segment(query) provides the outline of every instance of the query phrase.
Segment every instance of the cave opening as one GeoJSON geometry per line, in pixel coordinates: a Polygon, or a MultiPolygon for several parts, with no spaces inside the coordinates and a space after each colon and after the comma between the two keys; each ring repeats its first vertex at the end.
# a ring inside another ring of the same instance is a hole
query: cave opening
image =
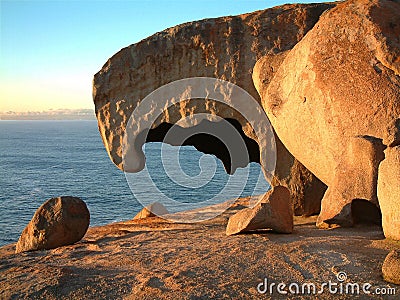
{"type": "Polygon", "coordinates": [[[374,204],[369,201],[362,199],[356,199],[352,201],[351,206],[352,217],[355,224],[376,225],[381,225],[382,215],[380,209],[374,204]]]}
{"type": "Polygon", "coordinates": [[[163,123],[155,128],[149,130],[146,134],[145,142],[163,142],[175,146],[194,146],[197,150],[206,154],[211,154],[216,156],[223,164],[228,174],[233,174],[238,167],[245,168],[249,163],[254,162],[260,164],[260,150],[257,142],[249,137],[243,132],[241,124],[235,119],[226,118],[218,122],[213,122],[206,120],[201,121],[198,125],[187,128],[178,127],[177,135],[188,136],[183,141],[175,136],[169,137],[168,132],[175,125],[168,123],[163,123]],[[246,152],[237,153],[233,158],[232,152],[236,151],[238,147],[246,152]],[[224,139],[229,139],[231,148],[229,148],[224,140],[220,138],[222,135],[224,139]],[[227,121],[232,127],[225,126],[227,121]],[[239,147],[242,143],[244,147],[239,147]]]}
{"type": "MultiPolygon", "coordinates": [[[[270,187],[264,176],[260,163],[260,150],[256,141],[245,135],[239,122],[233,119],[219,119],[215,121],[204,119],[190,127],[183,127],[168,123],[163,123],[152,129],[142,132],[137,136],[135,148],[141,148],[145,157],[145,168],[137,173],[126,173],[129,185],[133,188],[135,197],[145,206],[151,204],[156,199],[165,205],[170,213],[180,212],[197,208],[209,207],[216,204],[231,203],[239,198],[261,195],[268,191],[270,187]]],[[[257,196],[249,201],[256,201],[257,196]]]]}

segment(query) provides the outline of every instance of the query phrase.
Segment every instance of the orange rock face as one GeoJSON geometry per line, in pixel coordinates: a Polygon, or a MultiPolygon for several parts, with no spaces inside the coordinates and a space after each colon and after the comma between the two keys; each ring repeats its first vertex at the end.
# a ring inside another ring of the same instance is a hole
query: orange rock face
{"type": "Polygon", "coordinates": [[[385,152],[385,160],[383,160],[379,167],[378,187],[377,185],[379,203],[382,213],[382,226],[386,237],[397,240],[400,240],[400,145],[395,147],[389,147],[385,152]]]}
{"type": "MultiPolygon", "coordinates": [[[[385,161],[384,148],[399,145],[400,103],[400,5],[398,1],[358,0],[340,3],[334,8],[323,14],[312,30],[291,50],[279,56],[268,55],[259,60],[255,66],[253,76],[255,85],[262,98],[262,104],[278,136],[290,152],[316,176],[329,186],[323,199],[318,224],[322,227],[352,225],[351,204],[354,199],[367,200],[378,206],[377,187],[379,163],[384,160],[386,170],[396,167],[385,161]]],[[[399,181],[392,181],[390,189],[395,193],[400,185],[399,181]]],[[[382,192],[382,201],[393,201],[385,198],[388,192],[382,192]]]]}
{"type": "Polygon", "coordinates": [[[72,244],[82,239],[88,229],[90,221],[90,216],[86,204],[80,199],[75,197],[65,196],[47,200],[35,213],[31,221],[23,231],[16,245],[16,253],[27,251],[50,249],[72,244]]]}
{"type": "Polygon", "coordinates": [[[293,233],[293,203],[288,189],[281,186],[276,186],[264,195],[260,202],[255,205],[255,207],[243,209],[229,218],[226,230],[226,234],[229,235],[262,229],[271,229],[278,233],[293,233]]]}

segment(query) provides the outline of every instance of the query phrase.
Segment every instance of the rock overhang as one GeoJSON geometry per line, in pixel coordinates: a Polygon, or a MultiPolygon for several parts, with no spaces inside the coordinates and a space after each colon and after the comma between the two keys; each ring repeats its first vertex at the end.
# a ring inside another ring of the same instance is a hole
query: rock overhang
{"type": "MultiPolygon", "coordinates": [[[[270,52],[280,52],[292,48],[315,23],[322,12],[335,4],[329,4],[287,5],[241,15],[202,20],[183,24],[167,29],[137,43],[124,48],[109,59],[100,71],[95,75],[93,83],[93,97],[101,136],[112,161],[121,169],[121,134],[124,130],[131,114],[141,100],[157,88],[172,81],[195,76],[203,76],[223,79],[238,85],[246,90],[260,103],[260,99],[254,87],[251,76],[252,68],[259,57],[270,52]]],[[[242,126],[244,133],[250,138],[255,138],[247,124],[238,114],[230,112],[220,117],[237,119],[242,126]]],[[[213,103],[209,109],[205,108],[202,112],[215,114],[213,103]]],[[[187,117],[187,113],[178,113],[179,118],[187,117]]],[[[167,120],[173,113],[163,117],[167,120]]],[[[152,129],[162,123],[154,124],[152,129]]]]}
{"type": "MultiPolygon", "coordinates": [[[[292,49],[316,23],[323,12],[335,6],[334,2],[333,3],[303,4],[285,5],[242,15],[217,18],[186,23],[167,29],[137,43],[123,49],[110,58],[100,71],[95,75],[93,85],[93,96],[100,132],[106,149],[111,159],[119,168],[123,170],[122,155],[123,135],[132,113],[145,97],[158,88],[174,81],[194,77],[207,77],[221,79],[237,85],[245,90],[260,104],[260,98],[253,84],[252,75],[253,66],[259,58],[270,53],[279,53],[292,49]]],[[[295,203],[304,203],[304,198],[311,197],[317,203],[326,187],[287,151],[284,145],[278,141],[277,148],[277,165],[275,175],[268,180],[287,186],[295,195],[295,203]],[[313,185],[313,192],[308,188],[313,185]]],[[[234,119],[239,122],[245,135],[257,143],[261,154],[266,144],[261,144],[254,135],[254,130],[239,114],[220,107],[211,102],[204,101],[201,109],[195,109],[196,113],[204,113],[227,120],[234,119]]],[[[174,113],[166,112],[146,130],[152,130],[164,123],[173,124],[180,119],[189,117],[194,110],[192,100],[175,107],[174,113]]],[[[269,167],[260,159],[263,170],[269,167]]],[[[244,154],[252,156],[252,152],[244,154]]],[[[142,166],[140,161],[138,169],[142,166]]]]}

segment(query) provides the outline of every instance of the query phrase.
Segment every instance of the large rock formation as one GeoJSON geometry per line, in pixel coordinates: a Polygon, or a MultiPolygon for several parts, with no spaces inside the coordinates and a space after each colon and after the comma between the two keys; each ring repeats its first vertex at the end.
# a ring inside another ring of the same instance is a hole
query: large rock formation
{"type": "MultiPolygon", "coordinates": [[[[253,84],[251,75],[254,64],[262,56],[271,53],[280,53],[294,47],[314,25],[324,11],[334,6],[334,4],[311,4],[307,5],[286,5],[243,15],[210,19],[183,24],[160,32],[140,42],[123,49],[113,56],[94,77],[93,94],[97,118],[102,139],[111,159],[120,169],[124,169],[123,162],[123,142],[125,129],[132,113],[146,96],[161,86],[179,79],[191,77],[211,77],[226,80],[243,88],[258,101],[260,100],[253,84]]],[[[231,122],[241,131],[241,135],[247,137],[246,146],[250,161],[260,162],[260,153],[264,150],[250,123],[237,111],[231,107],[209,99],[205,101],[187,100],[168,106],[172,99],[157,99],[169,107],[163,111],[151,112],[160,114],[148,128],[141,128],[141,132],[148,133],[147,137],[140,140],[135,147],[140,152],[142,144],[147,141],[162,141],[169,127],[180,119],[206,112],[208,121],[215,122],[211,116],[216,115],[231,122]]],[[[311,214],[319,211],[320,201],[327,187],[314,176],[288,152],[283,144],[277,141],[277,163],[272,185],[282,184],[290,188],[293,197],[297,214],[311,214]]],[[[215,143],[211,143],[212,147],[200,147],[205,143],[195,136],[187,143],[196,146],[199,150],[214,154],[223,161],[227,170],[233,173],[236,166],[231,166],[215,143]]],[[[144,155],[140,153],[137,157],[137,170],[144,166],[144,155]]],[[[134,122],[138,123],[143,119],[148,118],[147,114],[136,118],[134,122]]],[[[185,127],[197,125],[189,122],[185,127]]],[[[190,87],[184,92],[190,92],[190,87]]]]}
{"type": "Polygon", "coordinates": [[[50,249],[72,244],[82,239],[88,229],[90,221],[90,215],[85,202],[78,198],[67,196],[51,198],[38,208],[32,219],[22,233],[16,245],[16,253],[27,251],[50,249]]]}
{"type": "MultiPolygon", "coordinates": [[[[400,185],[400,179],[389,174],[391,168],[398,170],[393,159],[385,164],[383,173],[378,172],[379,163],[385,158],[384,149],[399,145],[400,109],[400,2],[379,0],[354,0],[341,3],[323,15],[313,29],[291,50],[279,55],[268,55],[259,60],[255,66],[253,76],[256,87],[262,97],[262,104],[278,136],[290,152],[305,166],[328,186],[322,202],[321,211],[318,221],[319,226],[326,227],[353,224],[351,205],[354,199],[366,200],[378,206],[377,187],[377,177],[382,175],[382,181],[389,180],[393,191],[391,195],[387,186],[381,193],[386,207],[389,201],[398,201],[399,195],[395,193],[400,185]]],[[[392,157],[400,150],[388,150],[392,157]]],[[[399,232],[400,228],[397,226],[391,230],[399,232]]]]}

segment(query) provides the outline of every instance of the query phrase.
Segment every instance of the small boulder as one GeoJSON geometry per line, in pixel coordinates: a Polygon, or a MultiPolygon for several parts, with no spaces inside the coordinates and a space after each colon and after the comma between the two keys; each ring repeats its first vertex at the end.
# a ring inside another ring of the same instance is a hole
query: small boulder
{"type": "Polygon", "coordinates": [[[400,249],[395,249],[397,250],[392,250],[387,256],[384,261],[382,268],[383,277],[385,281],[399,285],[400,285],[400,249]]]}
{"type": "Polygon", "coordinates": [[[78,198],[69,196],[64,196],[50,199],[40,206],[27,226],[23,231],[16,245],[16,253],[27,251],[50,249],[72,244],[82,239],[88,229],[90,221],[90,215],[85,202],[78,198]]]}
{"type": "Polygon", "coordinates": [[[169,213],[167,209],[166,209],[164,205],[158,202],[155,202],[145,207],[133,218],[134,220],[138,219],[142,219],[150,217],[159,216],[161,216],[169,213]]]}
{"type": "Polygon", "coordinates": [[[271,229],[276,232],[281,233],[293,233],[293,202],[289,191],[286,187],[280,186],[276,186],[264,195],[262,199],[252,208],[247,208],[242,210],[230,217],[227,225],[226,232],[227,235],[231,235],[243,232],[261,229],[271,229]]]}

